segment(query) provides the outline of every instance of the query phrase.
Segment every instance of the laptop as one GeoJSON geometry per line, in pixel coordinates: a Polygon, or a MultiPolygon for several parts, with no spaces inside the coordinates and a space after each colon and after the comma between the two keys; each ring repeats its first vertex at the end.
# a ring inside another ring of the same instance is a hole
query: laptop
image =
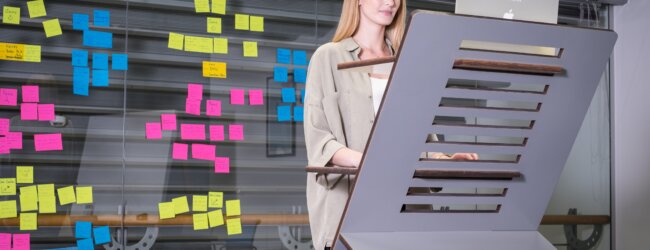
{"type": "Polygon", "coordinates": [[[461,14],[499,18],[548,23],[557,24],[559,5],[559,0],[457,0],[456,3],[455,14],[461,14]]]}

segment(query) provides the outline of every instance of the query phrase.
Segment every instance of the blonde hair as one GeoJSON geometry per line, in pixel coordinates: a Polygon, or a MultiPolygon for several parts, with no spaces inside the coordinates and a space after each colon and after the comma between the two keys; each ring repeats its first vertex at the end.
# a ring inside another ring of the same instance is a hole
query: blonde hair
{"type": "MultiPolygon", "coordinates": [[[[332,41],[337,42],[350,37],[355,34],[359,26],[360,18],[359,0],[344,0],[341,14],[337,29],[332,41]]],[[[385,35],[391,41],[394,52],[399,50],[405,30],[406,10],[406,0],[397,0],[401,2],[400,6],[391,24],[385,28],[385,35]]]]}

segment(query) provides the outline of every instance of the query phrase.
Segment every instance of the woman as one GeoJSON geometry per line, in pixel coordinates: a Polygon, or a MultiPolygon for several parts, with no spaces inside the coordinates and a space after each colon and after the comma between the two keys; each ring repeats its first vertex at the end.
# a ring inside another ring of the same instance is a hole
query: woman
{"type": "MultiPolygon", "coordinates": [[[[387,77],[359,72],[340,71],[336,69],[338,63],[362,60],[395,55],[400,46],[405,29],[406,9],[406,0],[344,0],[340,21],[332,42],[323,45],[316,50],[312,56],[308,72],[305,102],[305,118],[304,127],[309,166],[327,166],[358,167],[387,83],[387,77]]],[[[347,199],[350,186],[350,178],[339,175],[318,176],[311,172],[307,180],[307,201],[314,248],[318,250],[331,246],[347,199]]],[[[477,159],[476,154],[455,154],[451,156],[435,153],[433,158],[477,159]]]]}

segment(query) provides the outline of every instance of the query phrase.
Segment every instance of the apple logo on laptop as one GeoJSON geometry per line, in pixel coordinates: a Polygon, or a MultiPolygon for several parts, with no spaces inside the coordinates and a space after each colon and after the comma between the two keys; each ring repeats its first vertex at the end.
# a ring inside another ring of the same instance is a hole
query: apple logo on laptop
{"type": "Polygon", "coordinates": [[[511,8],[508,12],[504,13],[503,18],[506,19],[512,19],[514,18],[514,14],[512,9],[511,8]]]}

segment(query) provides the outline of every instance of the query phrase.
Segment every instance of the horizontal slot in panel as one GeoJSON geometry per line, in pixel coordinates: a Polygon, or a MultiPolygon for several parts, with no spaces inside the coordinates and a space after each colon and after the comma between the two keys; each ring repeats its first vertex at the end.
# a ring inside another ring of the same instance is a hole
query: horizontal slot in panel
{"type": "Polygon", "coordinates": [[[489,52],[502,53],[518,54],[534,56],[560,58],[565,48],[558,48],[554,47],[542,46],[519,44],[486,41],[472,40],[462,40],[459,49],[464,50],[485,51],[489,52]]]}
{"type": "Polygon", "coordinates": [[[416,169],[413,174],[413,178],[434,179],[456,179],[473,180],[477,179],[486,180],[510,180],[521,177],[522,175],[519,171],[491,170],[470,170],[448,169],[416,169]]]}
{"type": "Polygon", "coordinates": [[[514,164],[518,163],[521,158],[521,154],[496,154],[478,153],[479,160],[465,160],[443,159],[436,159],[437,154],[443,153],[442,154],[452,155],[456,152],[448,152],[430,151],[421,153],[419,161],[422,162],[439,162],[449,164],[454,167],[454,163],[462,163],[460,162],[475,164],[495,163],[500,164],[514,164]]]}
{"type": "Polygon", "coordinates": [[[401,213],[498,213],[501,207],[501,204],[452,204],[448,205],[434,204],[403,204],[402,206],[401,213]]]}
{"type": "Polygon", "coordinates": [[[409,187],[407,192],[407,196],[458,196],[479,197],[483,196],[492,197],[501,197],[506,195],[508,188],[455,188],[433,187],[409,187]]]}

